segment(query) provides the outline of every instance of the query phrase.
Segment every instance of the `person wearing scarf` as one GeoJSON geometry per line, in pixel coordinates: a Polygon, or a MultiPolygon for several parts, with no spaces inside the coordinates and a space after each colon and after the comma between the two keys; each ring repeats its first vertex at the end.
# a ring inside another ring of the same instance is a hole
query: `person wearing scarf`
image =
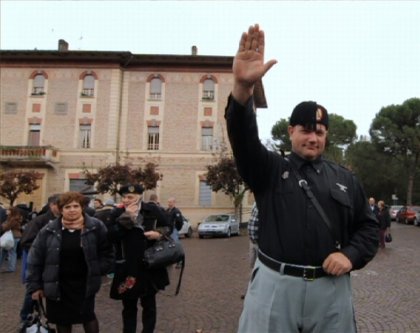
{"type": "Polygon", "coordinates": [[[103,222],[84,213],[83,209],[84,195],[77,192],[66,192],[59,197],[58,206],[61,215],[47,224],[38,234],[33,243],[29,253],[28,264],[27,291],[32,294],[32,299],[36,300],[46,297],[46,315],[49,322],[56,324],[58,333],[71,333],[73,324],[83,324],[85,333],[99,333],[99,325],[94,310],[95,296],[101,285],[101,276],[107,274],[112,268],[114,257],[113,249],[107,238],[107,230],[103,222]]]}
{"type": "Polygon", "coordinates": [[[171,235],[172,228],[165,212],[156,205],[142,202],[143,186],[139,184],[130,184],[120,187],[119,193],[122,198],[123,208],[116,208],[113,213],[113,222],[110,228],[110,237],[113,241],[117,250],[115,274],[111,287],[110,294],[111,299],[122,300],[123,305],[122,316],[124,333],[135,333],[137,329],[137,306],[139,299],[142,307],[142,333],[154,333],[157,318],[156,299],[156,293],[170,284],[166,268],[149,269],[143,261],[145,250],[164,235],[171,235]]]}

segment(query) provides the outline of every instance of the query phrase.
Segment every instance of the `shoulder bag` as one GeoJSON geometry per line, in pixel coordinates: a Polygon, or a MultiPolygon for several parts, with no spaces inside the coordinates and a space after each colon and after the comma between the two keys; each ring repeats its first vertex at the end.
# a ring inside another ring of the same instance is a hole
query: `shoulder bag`
{"type": "Polygon", "coordinates": [[[163,235],[162,239],[157,241],[150,247],[145,250],[144,257],[144,261],[148,267],[152,269],[157,268],[165,268],[173,264],[181,263],[181,270],[175,294],[176,295],[178,294],[180,289],[182,277],[185,265],[185,254],[181,242],[173,240],[170,236],[163,235]]]}
{"type": "Polygon", "coordinates": [[[144,257],[145,262],[149,268],[160,268],[168,266],[179,262],[183,260],[185,256],[183,247],[181,243],[174,240],[171,237],[164,235],[161,240],[156,241],[153,245],[145,250],[144,257]]]}
{"type": "Polygon", "coordinates": [[[14,246],[14,239],[13,235],[12,230],[7,230],[0,238],[0,248],[7,250],[11,250],[14,246]]]}
{"type": "Polygon", "coordinates": [[[20,333],[56,333],[55,329],[51,328],[46,317],[45,311],[42,300],[38,300],[35,304],[33,313],[29,317],[20,331],[20,333]]]}

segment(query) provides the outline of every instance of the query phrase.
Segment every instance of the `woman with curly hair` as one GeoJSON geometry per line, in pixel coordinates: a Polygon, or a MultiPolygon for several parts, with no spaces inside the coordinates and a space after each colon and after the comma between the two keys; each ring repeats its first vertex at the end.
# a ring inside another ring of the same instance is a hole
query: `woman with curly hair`
{"type": "Polygon", "coordinates": [[[49,322],[56,324],[58,333],[71,333],[72,325],[82,323],[85,333],[99,333],[99,325],[94,310],[95,296],[101,285],[101,276],[109,272],[112,267],[114,257],[112,248],[107,239],[107,229],[101,221],[84,213],[83,204],[85,199],[83,195],[77,192],[66,192],[60,196],[58,204],[61,216],[50,222],[39,232],[30,250],[28,262],[28,279],[27,287],[34,300],[46,297],[46,311],[49,322]]]}
{"type": "Polygon", "coordinates": [[[2,248],[0,251],[0,268],[2,264],[7,255],[8,261],[8,267],[6,271],[2,271],[5,273],[10,273],[15,272],[16,268],[17,254],[17,247],[20,239],[22,235],[21,230],[23,220],[23,216],[19,208],[15,207],[11,207],[8,211],[6,221],[1,225],[0,229],[2,234],[7,231],[11,230],[14,238],[14,247],[8,250],[2,248]]]}

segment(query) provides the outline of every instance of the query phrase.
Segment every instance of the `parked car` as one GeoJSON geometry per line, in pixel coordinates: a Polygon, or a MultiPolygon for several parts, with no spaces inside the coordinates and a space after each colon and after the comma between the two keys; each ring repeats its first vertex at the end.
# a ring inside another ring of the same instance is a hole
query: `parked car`
{"type": "Polygon", "coordinates": [[[183,216],[183,224],[182,229],[178,231],[179,236],[184,236],[187,238],[188,238],[192,237],[193,231],[192,227],[188,219],[183,216]]]}
{"type": "Polygon", "coordinates": [[[234,214],[214,214],[216,215],[211,215],[205,218],[200,224],[198,228],[198,232],[199,238],[203,238],[205,236],[222,236],[229,237],[232,235],[239,235],[239,222],[234,214]]]}
{"type": "Polygon", "coordinates": [[[420,206],[403,206],[397,214],[397,222],[402,223],[409,224],[413,224],[416,219],[416,213],[420,212],[420,206]]]}
{"type": "Polygon", "coordinates": [[[389,210],[390,216],[392,221],[396,221],[396,217],[398,212],[403,206],[404,205],[392,205],[389,210]]]}

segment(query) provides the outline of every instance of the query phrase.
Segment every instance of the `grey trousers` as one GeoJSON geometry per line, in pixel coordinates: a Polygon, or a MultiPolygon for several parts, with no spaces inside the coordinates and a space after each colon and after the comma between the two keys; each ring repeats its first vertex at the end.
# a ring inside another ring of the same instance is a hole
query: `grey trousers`
{"type": "Polygon", "coordinates": [[[349,275],[337,277],[324,277],[311,281],[306,281],[302,278],[283,275],[267,267],[257,259],[245,298],[243,311],[240,318],[238,333],[355,333],[356,329],[352,299],[350,279],[349,275]]]}

